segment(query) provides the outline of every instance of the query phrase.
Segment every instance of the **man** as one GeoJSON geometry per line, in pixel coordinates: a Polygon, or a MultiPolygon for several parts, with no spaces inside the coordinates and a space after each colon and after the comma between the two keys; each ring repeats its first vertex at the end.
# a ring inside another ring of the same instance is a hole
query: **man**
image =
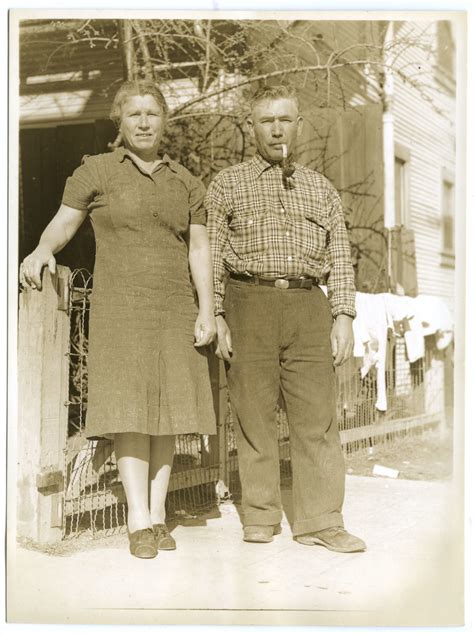
{"type": "Polygon", "coordinates": [[[293,480],[294,521],[292,528],[296,541],[305,545],[321,544],[340,553],[365,550],[364,542],[345,531],[341,512],[344,494],[345,470],[336,417],[334,368],[349,359],[353,346],[352,321],[355,315],[355,292],[350,250],[339,197],[332,185],[319,173],[291,161],[302,123],[295,92],[283,86],[262,88],[252,99],[248,126],[257,147],[257,154],[250,160],[221,171],[210,185],[206,199],[214,272],[218,341],[216,353],[226,362],[228,384],[235,425],[242,490],[242,511],[245,542],[269,542],[280,532],[281,506],[276,412],[279,396],[283,399],[289,422],[293,480]],[[328,298],[319,287],[318,282],[327,283],[328,298]]]}

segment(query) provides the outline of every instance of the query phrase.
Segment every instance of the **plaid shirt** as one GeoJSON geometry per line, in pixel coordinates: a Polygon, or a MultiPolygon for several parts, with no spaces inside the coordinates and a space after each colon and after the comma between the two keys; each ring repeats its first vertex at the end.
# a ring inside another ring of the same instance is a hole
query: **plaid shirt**
{"type": "Polygon", "coordinates": [[[355,288],[350,246],[347,235],[340,198],[331,183],[321,174],[298,164],[286,187],[283,186],[282,171],[280,165],[271,165],[258,154],[252,159],[221,171],[210,184],[205,201],[213,261],[216,314],[223,313],[226,271],[237,273],[247,273],[267,278],[285,277],[292,278],[303,276],[316,278],[321,284],[327,284],[329,300],[334,318],[341,313],[355,317],[355,288]]]}

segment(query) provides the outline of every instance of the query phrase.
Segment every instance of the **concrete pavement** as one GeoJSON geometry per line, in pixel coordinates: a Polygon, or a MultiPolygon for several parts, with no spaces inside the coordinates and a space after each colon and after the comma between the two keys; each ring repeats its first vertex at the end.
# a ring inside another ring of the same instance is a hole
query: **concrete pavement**
{"type": "MultiPolygon", "coordinates": [[[[140,560],[129,555],[126,534],[86,542],[83,549],[61,556],[51,555],[10,544],[8,559],[8,620],[12,622],[123,623],[205,623],[349,625],[452,625],[462,624],[462,524],[454,512],[458,497],[452,482],[429,482],[348,476],[344,515],[347,528],[367,541],[368,549],[366,553],[338,554],[318,546],[302,546],[293,541],[287,518],[282,525],[284,531],[269,544],[250,544],[242,542],[242,531],[236,507],[232,504],[220,505],[220,517],[209,519],[201,526],[177,526],[173,532],[179,547],[175,552],[160,552],[155,560],[140,560]]],[[[289,491],[283,491],[284,502],[291,518],[291,500],[289,491]]]]}

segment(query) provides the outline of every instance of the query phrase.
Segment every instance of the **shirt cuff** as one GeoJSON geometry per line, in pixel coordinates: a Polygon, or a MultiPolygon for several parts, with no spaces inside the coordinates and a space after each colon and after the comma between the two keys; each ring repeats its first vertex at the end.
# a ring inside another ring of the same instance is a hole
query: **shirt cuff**
{"type": "Polygon", "coordinates": [[[349,317],[353,319],[355,319],[356,315],[356,312],[350,309],[346,308],[340,308],[332,311],[333,318],[335,318],[340,315],[344,315],[349,317]]]}

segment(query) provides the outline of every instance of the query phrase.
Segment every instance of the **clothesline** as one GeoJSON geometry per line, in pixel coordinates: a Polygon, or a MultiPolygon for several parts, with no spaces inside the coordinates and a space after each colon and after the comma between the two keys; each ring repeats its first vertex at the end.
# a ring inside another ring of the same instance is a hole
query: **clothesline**
{"type": "Polygon", "coordinates": [[[436,346],[440,350],[445,349],[453,339],[454,325],[452,317],[446,302],[442,298],[428,295],[420,295],[416,297],[400,296],[389,293],[370,294],[357,292],[356,297],[356,306],[357,316],[353,322],[354,336],[354,356],[362,358],[361,377],[366,376],[372,366],[376,368],[377,394],[376,409],[386,412],[387,406],[385,375],[388,330],[392,330],[404,338],[408,360],[411,364],[425,356],[425,336],[435,335],[436,346]]]}

